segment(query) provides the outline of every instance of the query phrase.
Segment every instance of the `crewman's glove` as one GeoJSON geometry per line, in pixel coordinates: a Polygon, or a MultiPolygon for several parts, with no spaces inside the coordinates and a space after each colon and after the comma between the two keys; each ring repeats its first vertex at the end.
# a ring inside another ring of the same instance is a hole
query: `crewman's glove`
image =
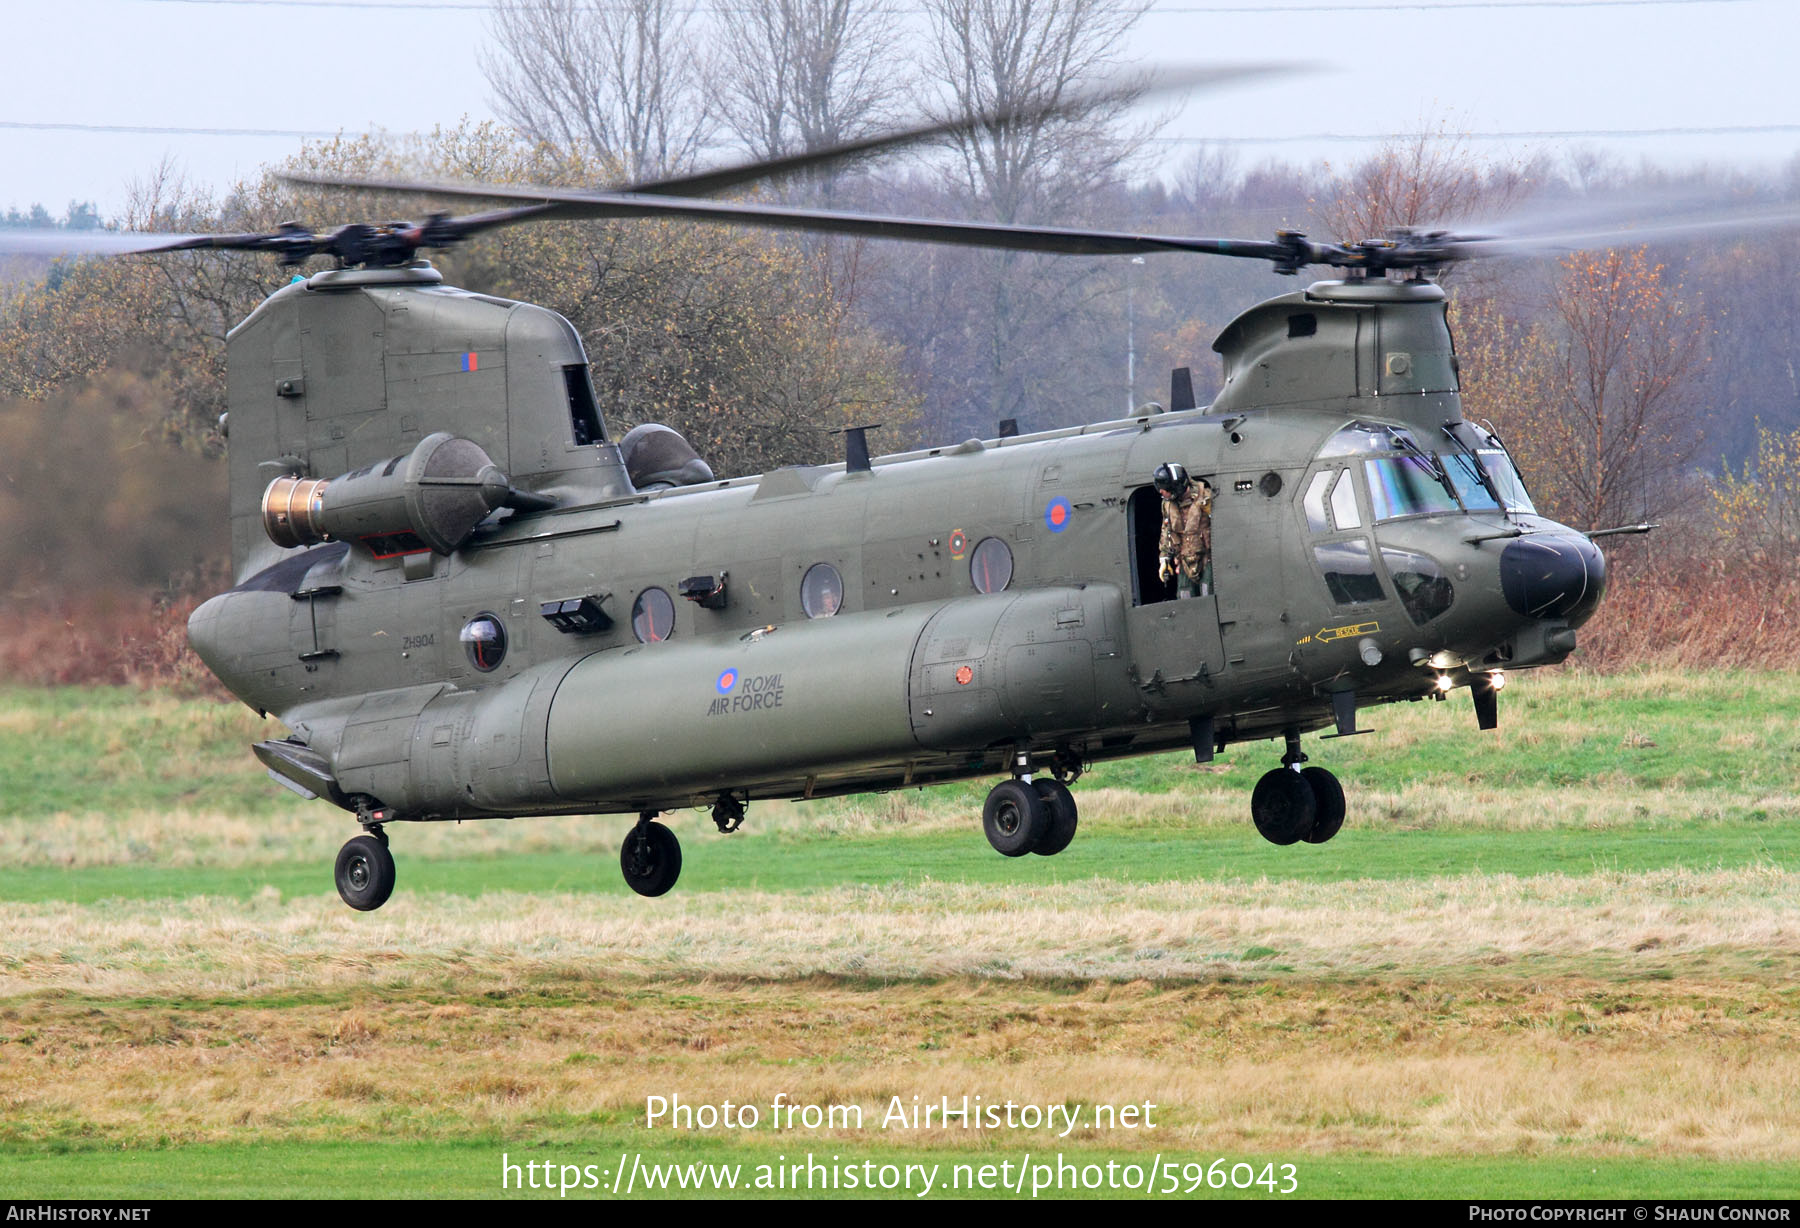
{"type": "Polygon", "coordinates": [[[1160,557],[1159,576],[1163,583],[1172,582],[1175,572],[1174,564],[1172,558],[1168,556],[1160,557]]]}

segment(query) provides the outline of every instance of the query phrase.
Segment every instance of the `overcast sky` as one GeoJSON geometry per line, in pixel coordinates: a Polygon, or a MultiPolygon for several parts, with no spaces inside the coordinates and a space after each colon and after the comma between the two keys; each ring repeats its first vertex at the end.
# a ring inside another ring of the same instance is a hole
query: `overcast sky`
{"type": "MultiPolygon", "coordinates": [[[[1800,91],[1795,82],[1800,3],[1793,0],[1421,0],[1417,3],[1159,0],[1138,26],[1132,52],[1144,63],[1306,60],[1330,71],[1194,100],[1164,133],[1169,163],[1179,160],[1189,138],[1270,138],[1241,148],[1244,163],[1264,158],[1352,160],[1368,146],[1343,141],[1278,139],[1325,133],[1354,135],[1417,131],[1422,123],[1476,133],[1616,133],[1575,137],[1517,135],[1476,148],[1515,154],[1587,144],[1676,166],[1701,161],[1773,169],[1800,152],[1800,91]]],[[[489,23],[474,0],[2,0],[6,16],[8,64],[0,77],[0,209],[42,202],[58,213],[72,200],[94,201],[109,215],[122,205],[128,183],[173,156],[193,181],[222,187],[297,148],[299,137],[92,131],[102,127],[410,132],[493,115],[478,57],[489,23]]]]}

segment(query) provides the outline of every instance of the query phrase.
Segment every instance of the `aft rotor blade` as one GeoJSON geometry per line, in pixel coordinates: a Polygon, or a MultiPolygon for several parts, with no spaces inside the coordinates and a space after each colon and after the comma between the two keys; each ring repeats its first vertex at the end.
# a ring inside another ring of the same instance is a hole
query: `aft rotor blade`
{"type": "Polygon", "coordinates": [[[331,179],[330,186],[383,191],[410,191],[431,195],[534,202],[537,208],[496,211],[494,225],[505,225],[528,216],[538,220],[615,220],[644,217],[672,217],[704,222],[1021,251],[1089,255],[1142,254],[1170,251],[1228,255],[1279,260],[1291,250],[1285,244],[1263,241],[1149,235],[1107,231],[884,216],[817,209],[701,200],[645,194],[576,192],[539,186],[423,183],[379,180],[331,179]]]}
{"type": "Polygon", "coordinates": [[[1020,122],[1071,116],[1090,108],[1175,92],[1209,91],[1260,78],[1268,78],[1301,71],[1305,65],[1276,63],[1254,63],[1238,65],[1157,69],[1137,78],[1111,82],[1098,88],[1079,92],[1046,106],[1001,109],[973,116],[963,116],[874,135],[792,155],[637,183],[613,189],[620,193],[702,197],[858,157],[894,151],[955,135],[1020,122]]]}
{"type": "Polygon", "coordinates": [[[204,235],[34,228],[0,230],[0,254],[52,257],[79,255],[117,255],[183,249],[213,237],[204,235]]]}

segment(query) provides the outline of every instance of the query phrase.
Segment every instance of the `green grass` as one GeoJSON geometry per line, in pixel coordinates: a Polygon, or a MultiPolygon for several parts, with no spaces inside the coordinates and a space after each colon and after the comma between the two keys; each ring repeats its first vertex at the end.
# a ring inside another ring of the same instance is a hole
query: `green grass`
{"type": "MultiPolygon", "coordinates": [[[[598,1130],[557,1143],[515,1139],[189,1146],[134,1150],[0,1147],[0,1197],[91,1199],[236,1198],[340,1198],[353,1189],[370,1198],[558,1198],[558,1191],[500,1189],[502,1156],[522,1167],[532,1161],[595,1167],[596,1181],[609,1182],[618,1171],[620,1153],[641,1153],[646,1164],[738,1164],[751,1182],[757,1165],[791,1165],[812,1153],[856,1163],[939,1165],[939,1182],[950,1180],[955,1165],[1019,1164],[1027,1151],[986,1145],[958,1151],[928,1151],[877,1144],[831,1144],[815,1148],[652,1137],[640,1131],[598,1130]]],[[[1263,1155],[1225,1154],[1230,1163],[1294,1165],[1298,1198],[1561,1199],[1636,1198],[1782,1199],[1800,1195],[1800,1177],[1789,1164],[1539,1156],[1465,1157],[1459,1156],[1263,1155]]],[[[1144,1153],[1068,1148],[1059,1153],[1071,1165],[1150,1164],[1144,1153]]],[[[1198,1190],[1187,1198],[1279,1198],[1258,1185],[1248,1190],[1198,1190]]],[[[1170,1147],[1167,1158],[1204,1167],[1221,1156],[1170,1147]]],[[[605,1186],[569,1192],[570,1198],[612,1198],[605,1186]]],[[[1060,1197],[1143,1197],[1130,1192],[1098,1190],[1060,1197]]],[[[1012,1197],[1011,1193],[960,1190],[955,1197],[1012,1197]]],[[[1039,1150],[1031,1162],[1054,1164],[1057,1153],[1039,1150]]],[[[789,1197],[789,1192],[740,1193],[738,1197],[789,1197]]],[[[841,1191],[819,1197],[858,1197],[841,1191]]]]}
{"type": "MultiPolygon", "coordinates": [[[[1361,723],[1375,734],[1332,743],[1308,736],[1305,745],[1314,762],[1329,765],[1354,789],[1391,791],[1433,782],[1504,792],[1568,786],[1665,791],[1676,795],[1715,792],[1740,799],[1746,817],[1768,795],[1792,796],[1800,771],[1800,673],[1716,672],[1698,675],[1658,672],[1601,679],[1579,674],[1519,675],[1502,696],[1502,730],[1479,733],[1466,696],[1366,710],[1361,723]]],[[[228,813],[270,814],[303,806],[329,814],[323,804],[303,803],[271,782],[247,749],[252,741],[285,734],[278,722],[262,720],[239,705],[169,699],[119,687],[48,690],[0,688],[0,815],[13,818],[197,806],[228,813]]],[[[1194,779],[1185,755],[1161,755],[1100,764],[1080,786],[1164,794],[1194,779]]],[[[1219,787],[1246,798],[1259,773],[1279,758],[1278,742],[1233,746],[1226,757],[1237,769],[1214,780],[1219,787]]],[[[988,781],[927,790],[931,804],[976,811],[988,781]]]]}
{"type": "MultiPolygon", "coordinates": [[[[1646,829],[1570,830],[1383,830],[1351,825],[1327,845],[1275,847],[1259,839],[1249,824],[1178,831],[1088,831],[1057,858],[997,858],[972,820],[966,832],[860,836],[689,834],[678,891],[685,894],[745,890],[806,892],[850,884],[881,886],[934,881],[1001,886],[1038,886],[1103,878],[1120,882],[1232,881],[1329,882],[1502,872],[1517,876],[1688,869],[1730,869],[1762,864],[1800,870],[1800,826],[1788,823],[1708,820],[1646,829]]],[[[97,866],[67,869],[51,866],[0,868],[0,899],[22,902],[218,897],[247,899],[272,888],[289,897],[332,892],[331,864],[322,858],[233,867],[97,866]]],[[[407,855],[407,827],[389,829],[398,866],[398,892],[478,896],[487,892],[628,894],[613,855],[531,852],[433,859],[407,855]]]]}
{"type": "Polygon", "coordinates": [[[629,899],[616,863],[626,817],[390,826],[400,873],[395,905],[369,919],[337,908],[330,857],[355,824],[326,804],[301,802],[268,780],[247,745],[285,731],[239,707],[117,690],[0,690],[0,901],[17,927],[0,965],[0,1197],[499,1196],[499,1155],[615,1168],[622,1150],[655,1162],[763,1163],[811,1150],[886,1163],[996,1162],[1045,1148],[1043,1137],[995,1135],[946,1151],[936,1138],[669,1134],[638,1125],[645,1091],[715,1094],[790,1086],[837,1098],[1012,1089],[1041,1101],[1085,1078],[1089,1100],[1181,1086],[1169,1139],[1091,1137],[1063,1150],[1083,1163],[1154,1155],[1294,1162],[1305,1198],[1790,1198],[1798,1195],[1789,896],[1800,853],[1800,673],[1518,676],[1502,698],[1502,730],[1478,733],[1466,696],[1364,712],[1374,736],[1304,745],[1346,783],[1351,820],[1329,845],[1273,848],[1248,823],[1248,794],[1280,745],[1234,745],[1210,771],[1177,754],[1098,764],[1080,783],[1082,830],[1058,858],[1001,858],[985,845],[977,819],[988,781],[861,799],[754,804],[744,833],[722,838],[701,815],[675,816],[685,852],[682,880],[668,901],[629,899]],[[1767,865],[1788,876],[1708,877],[1767,865]]]}
{"type": "MultiPolygon", "coordinates": [[[[1307,738],[1306,751],[1345,781],[1352,817],[1329,846],[1275,849],[1258,840],[1247,821],[1249,791],[1278,750],[1271,742],[1231,747],[1213,772],[1176,753],[1098,764],[1077,786],[1078,797],[1108,796],[1099,814],[1088,804],[1077,842],[1056,860],[994,858],[978,832],[985,781],[866,799],[754,804],[745,833],[720,839],[703,820],[682,819],[686,861],[679,891],[806,891],[849,883],[886,884],[932,879],[983,884],[1043,884],[1104,876],[1125,881],[1323,881],[1490,872],[1523,874],[1796,864],[1800,835],[1800,674],[1522,676],[1508,690],[1502,731],[1476,732],[1466,698],[1395,706],[1365,714],[1377,734],[1334,743],[1307,738]]],[[[11,689],[0,696],[0,898],[22,901],[253,895],[270,886],[288,896],[330,890],[330,860],[354,825],[325,803],[300,801],[268,780],[247,744],[282,731],[239,706],[104,689],[58,691],[11,689]]],[[[614,860],[623,817],[393,827],[402,890],[476,895],[488,890],[620,893],[614,860]]]]}

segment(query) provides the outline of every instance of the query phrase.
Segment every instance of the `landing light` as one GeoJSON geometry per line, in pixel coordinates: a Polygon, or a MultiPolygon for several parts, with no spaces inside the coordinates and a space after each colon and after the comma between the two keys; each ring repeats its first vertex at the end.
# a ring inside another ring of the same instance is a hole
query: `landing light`
{"type": "Polygon", "coordinates": [[[1498,691],[1504,688],[1507,682],[1507,676],[1501,671],[1494,671],[1488,675],[1490,686],[1494,691],[1498,691]]]}
{"type": "Polygon", "coordinates": [[[1447,674],[1439,674],[1435,679],[1438,691],[1446,693],[1453,688],[1454,682],[1451,676],[1447,674]]]}

